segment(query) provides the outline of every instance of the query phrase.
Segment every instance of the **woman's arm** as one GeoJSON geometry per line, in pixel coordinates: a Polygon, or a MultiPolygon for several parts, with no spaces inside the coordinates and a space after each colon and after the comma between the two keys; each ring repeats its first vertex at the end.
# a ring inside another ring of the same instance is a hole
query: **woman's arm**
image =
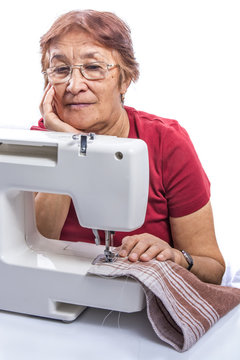
{"type": "Polygon", "coordinates": [[[188,263],[180,250],[185,250],[192,256],[194,263],[191,271],[203,281],[211,283],[220,284],[225,268],[224,260],[217,244],[215,234],[211,205],[209,201],[203,208],[187,216],[176,218],[170,218],[170,223],[174,247],[173,249],[169,244],[157,237],[150,234],[145,234],[128,236],[123,239],[119,254],[121,256],[128,256],[130,261],[148,261],[154,258],[160,261],[171,260],[186,268],[188,267],[188,263]]]}
{"type": "MultiPolygon", "coordinates": [[[[66,195],[55,194],[41,193],[37,193],[35,199],[35,205],[36,221],[37,227],[40,233],[47,238],[58,239],[60,238],[60,235],[68,213],[71,201],[70,197],[66,195]]],[[[53,87],[49,83],[45,90],[40,106],[40,111],[43,117],[45,126],[48,130],[64,132],[68,132],[79,133],[76,129],[60,120],[58,116],[54,110],[54,98],[55,92],[53,87]]]]}
{"type": "Polygon", "coordinates": [[[67,195],[52,194],[44,193],[38,193],[35,197],[35,206],[36,222],[38,230],[42,235],[48,238],[55,239],[59,239],[64,224],[68,213],[71,201],[71,197],[67,195]]]}
{"type": "MultiPolygon", "coordinates": [[[[203,281],[213,283],[220,284],[225,270],[225,265],[224,260],[218,246],[215,235],[213,217],[211,204],[209,201],[203,208],[189,215],[177,218],[170,218],[170,223],[174,247],[179,250],[185,250],[193,257],[193,266],[191,271],[203,281]]],[[[183,255],[181,257],[180,265],[187,267],[188,265],[183,255]]]]}

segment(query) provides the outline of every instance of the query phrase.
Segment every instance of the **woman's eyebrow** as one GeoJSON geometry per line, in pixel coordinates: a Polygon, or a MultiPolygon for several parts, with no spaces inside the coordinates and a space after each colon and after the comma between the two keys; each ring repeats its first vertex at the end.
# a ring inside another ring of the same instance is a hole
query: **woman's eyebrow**
{"type": "Polygon", "coordinates": [[[95,51],[93,52],[89,52],[82,55],[81,56],[82,59],[85,59],[94,58],[92,59],[96,58],[96,55],[99,55],[99,52],[95,51]]]}
{"type": "MultiPolygon", "coordinates": [[[[90,52],[84,53],[80,56],[82,60],[91,59],[98,60],[99,58],[99,56],[103,58],[105,58],[105,57],[101,55],[98,51],[93,51],[95,52],[90,52]]],[[[53,54],[53,55],[50,60],[51,63],[54,60],[59,60],[65,62],[69,62],[69,60],[65,55],[61,54],[53,54]]]]}
{"type": "Polygon", "coordinates": [[[58,60],[67,61],[67,57],[64,55],[59,54],[55,54],[51,57],[50,62],[54,60],[54,59],[58,60]]]}

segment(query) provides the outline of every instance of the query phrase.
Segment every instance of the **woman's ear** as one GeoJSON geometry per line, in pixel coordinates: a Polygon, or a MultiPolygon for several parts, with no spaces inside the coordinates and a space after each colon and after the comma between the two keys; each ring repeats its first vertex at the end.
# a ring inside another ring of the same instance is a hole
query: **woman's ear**
{"type": "Polygon", "coordinates": [[[127,79],[123,79],[120,87],[120,95],[121,103],[124,104],[125,94],[126,93],[129,86],[131,82],[131,79],[125,80],[127,79]]]}
{"type": "Polygon", "coordinates": [[[122,80],[120,86],[120,92],[121,94],[125,94],[127,91],[128,87],[129,87],[131,82],[131,78],[129,78],[127,79],[123,73],[122,78],[122,80]]]}
{"type": "Polygon", "coordinates": [[[120,68],[119,79],[118,83],[119,87],[119,91],[121,95],[122,94],[126,93],[128,88],[130,84],[132,79],[131,78],[127,72],[121,67],[120,68]]]}

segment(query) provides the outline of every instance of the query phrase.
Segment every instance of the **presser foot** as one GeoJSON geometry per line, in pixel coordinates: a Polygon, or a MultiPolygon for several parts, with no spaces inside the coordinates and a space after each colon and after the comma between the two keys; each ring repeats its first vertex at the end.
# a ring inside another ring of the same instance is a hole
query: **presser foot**
{"type": "Polygon", "coordinates": [[[114,253],[108,250],[104,250],[104,254],[101,254],[96,257],[93,261],[92,264],[94,265],[98,263],[109,263],[117,261],[118,255],[117,253],[114,253]]]}
{"type": "Polygon", "coordinates": [[[104,250],[104,253],[106,262],[112,262],[116,261],[116,260],[118,256],[119,255],[112,252],[109,250],[104,250]]]}
{"type": "MultiPolygon", "coordinates": [[[[99,255],[93,260],[92,264],[101,263],[110,263],[116,261],[118,254],[119,253],[110,251],[110,244],[113,244],[113,239],[114,231],[105,231],[105,248],[104,253],[99,255]]],[[[98,232],[99,231],[95,229],[91,230],[93,231],[95,238],[95,242],[97,245],[100,244],[100,238],[98,232]]]]}

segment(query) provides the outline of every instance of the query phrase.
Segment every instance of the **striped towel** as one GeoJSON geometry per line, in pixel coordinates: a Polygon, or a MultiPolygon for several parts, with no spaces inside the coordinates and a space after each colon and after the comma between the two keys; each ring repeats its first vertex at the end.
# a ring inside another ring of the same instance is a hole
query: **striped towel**
{"type": "Polygon", "coordinates": [[[148,262],[139,262],[133,263],[125,259],[119,258],[114,263],[97,263],[90,268],[89,273],[97,275],[113,277],[128,276],[140,282],[146,295],[147,313],[152,326],[158,337],[169,344],[178,351],[182,352],[187,350],[196,343],[199,338],[224,315],[240,303],[240,289],[226,287],[205,283],[201,281],[192,273],[180,266],[170,261],[162,262],[155,260],[148,262]]]}

